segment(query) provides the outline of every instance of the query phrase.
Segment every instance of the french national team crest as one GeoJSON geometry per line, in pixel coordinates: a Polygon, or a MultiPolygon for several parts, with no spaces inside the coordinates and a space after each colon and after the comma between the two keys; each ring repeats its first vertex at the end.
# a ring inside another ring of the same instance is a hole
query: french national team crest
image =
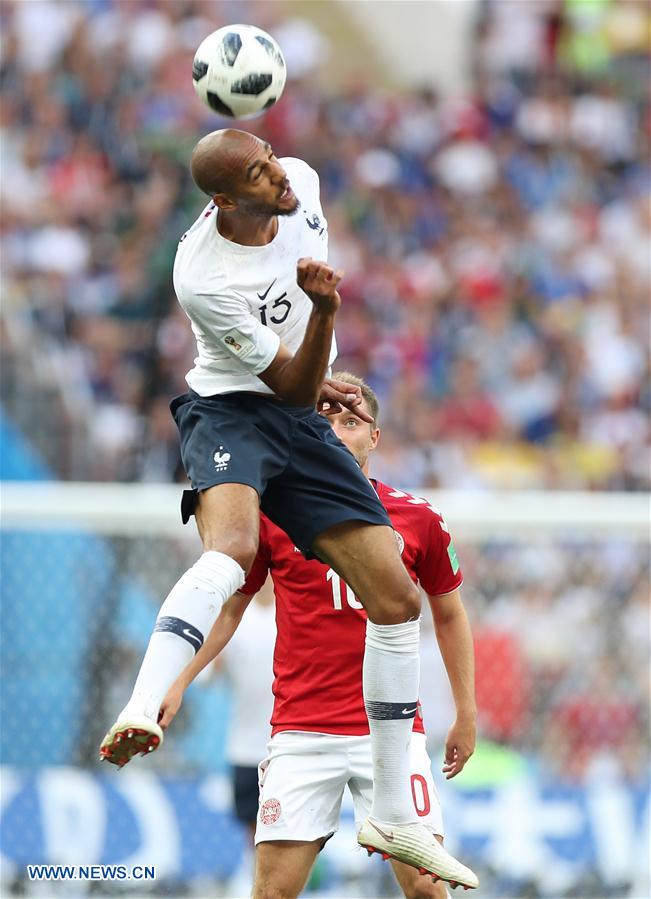
{"type": "Polygon", "coordinates": [[[325,230],[325,225],[321,221],[320,217],[316,214],[312,215],[311,220],[306,213],[305,220],[307,224],[310,229],[318,231],[319,236],[321,236],[325,230]]]}
{"type": "Polygon", "coordinates": [[[219,446],[218,450],[214,453],[213,458],[216,471],[225,471],[231,458],[231,454],[228,452],[223,452],[224,448],[223,446],[219,446]]]}
{"type": "Polygon", "coordinates": [[[263,825],[270,825],[278,821],[281,814],[281,805],[279,800],[274,798],[270,798],[263,803],[260,809],[260,820],[263,825]]]}

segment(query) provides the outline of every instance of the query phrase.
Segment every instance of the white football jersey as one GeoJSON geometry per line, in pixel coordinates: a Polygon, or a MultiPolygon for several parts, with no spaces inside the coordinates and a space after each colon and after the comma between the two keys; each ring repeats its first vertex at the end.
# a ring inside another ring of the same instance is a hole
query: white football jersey
{"type": "MultiPolygon", "coordinates": [[[[300,257],[326,261],[328,242],[327,226],[320,203],[318,174],[303,161],[295,158],[280,159],[301,206],[293,216],[278,216],[278,233],[269,244],[262,246],[242,246],[222,237],[217,228],[217,207],[211,202],[179,242],[173,275],[176,294],[192,325],[198,351],[194,367],[185,377],[189,386],[202,396],[239,391],[272,392],[257,376],[273,362],[281,341],[293,354],[300,347],[313,304],[296,283],[296,264],[300,257]]],[[[330,365],[336,357],[336,343],[333,337],[330,365]]]]}

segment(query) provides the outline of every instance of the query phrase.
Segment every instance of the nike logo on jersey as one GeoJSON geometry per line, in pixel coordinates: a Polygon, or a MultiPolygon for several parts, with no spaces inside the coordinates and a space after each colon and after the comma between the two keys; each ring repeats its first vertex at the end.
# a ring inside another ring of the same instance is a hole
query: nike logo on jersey
{"type": "Polygon", "coordinates": [[[417,711],[417,707],[415,707],[410,709],[404,708],[402,710],[402,714],[405,715],[414,715],[417,711]]]}
{"type": "Polygon", "coordinates": [[[276,282],[277,278],[275,278],[271,283],[267,289],[263,294],[259,294],[259,292],[257,295],[261,301],[264,301],[269,293],[269,292],[273,286],[276,282]]]}
{"type": "Polygon", "coordinates": [[[385,833],[382,829],[375,825],[373,821],[369,818],[367,823],[377,831],[380,836],[388,842],[394,842],[394,835],[385,833]]]}

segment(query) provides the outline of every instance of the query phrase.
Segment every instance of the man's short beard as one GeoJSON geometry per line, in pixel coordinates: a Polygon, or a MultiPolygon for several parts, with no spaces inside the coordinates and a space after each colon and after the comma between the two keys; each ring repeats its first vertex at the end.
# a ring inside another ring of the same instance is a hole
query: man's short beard
{"type": "Polygon", "coordinates": [[[253,203],[247,206],[245,210],[246,214],[255,217],[267,218],[275,216],[292,216],[298,212],[301,206],[300,201],[297,199],[295,207],[291,209],[284,208],[268,204],[257,204],[253,203]]]}
{"type": "Polygon", "coordinates": [[[368,451],[365,455],[361,452],[358,454],[352,453],[360,469],[362,470],[368,459],[368,451]]]}

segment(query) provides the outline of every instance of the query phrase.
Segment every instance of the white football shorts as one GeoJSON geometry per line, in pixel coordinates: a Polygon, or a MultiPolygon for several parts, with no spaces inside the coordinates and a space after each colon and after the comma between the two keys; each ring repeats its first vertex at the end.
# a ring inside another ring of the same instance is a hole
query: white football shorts
{"type": "MultiPolygon", "coordinates": [[[[286,731],[275,735],[268,745],[268,755],[258,767],[260,793],[255,843],[276,840],[292,840],[311,841],[330,836],[338,830],[341,805],[345,787],[349,787],[353,798],[357,831],[370,812],[372,797],[372,764],[370,736],[345,736],[286,731]]],[[[424,734],[413,733],[411,744],[411,790],[418,819],[436,834],[444,836],[440,802],[434,783],[424,734]]]]}

